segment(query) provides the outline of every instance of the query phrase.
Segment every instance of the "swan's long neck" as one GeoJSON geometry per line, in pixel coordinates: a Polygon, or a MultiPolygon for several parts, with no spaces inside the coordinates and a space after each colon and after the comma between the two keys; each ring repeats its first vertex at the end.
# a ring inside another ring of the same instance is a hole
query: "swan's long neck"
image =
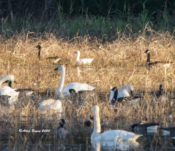
{"type": "Polygon", "coordinates": [[[93,131],[94,135],[96,133],[101,133],[101,127],[100,120],[99,111],[99,107],[98,106],[94,106],[93,108],[94,120],[94,127],[93,131]]]}
{"type": "Polygon", "coordinates": [[[64,85],[65,75],[65,69],[62,65],[61,77],[58,87],[57,92],[58,90],[58,93],[62,94],[62,90],[64,85]]]}
{"type": "Polygon", "coordinates": [[[80,52],[77,52],[76,62],[78,62],[80,59],[80,52]]]}

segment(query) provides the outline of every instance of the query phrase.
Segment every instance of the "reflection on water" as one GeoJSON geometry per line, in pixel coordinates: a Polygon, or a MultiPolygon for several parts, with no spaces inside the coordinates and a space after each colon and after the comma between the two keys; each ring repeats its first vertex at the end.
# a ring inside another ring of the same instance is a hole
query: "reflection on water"
{"type": "Polygon", "coordinates": [[[77,72],[77,76],[80,77],[82,72],[84,74],[90,73],[93,73],[94,71],[93,67],[90,66],[86,67],[81,67],[77,66],[76,68],[77,72]]]}

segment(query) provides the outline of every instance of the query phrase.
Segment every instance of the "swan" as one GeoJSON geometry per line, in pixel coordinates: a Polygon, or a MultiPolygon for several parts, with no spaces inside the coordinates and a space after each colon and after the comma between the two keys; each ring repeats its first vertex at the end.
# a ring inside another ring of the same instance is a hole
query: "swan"
{"type": "Polygon", "coordinates": [[[77,54],[76,61],[76,63],[80,65],[83,64],[85,65],[86,63],[88,65],[92,63],[93,59],[94,58],[81,58],[80,60],[80,51],[76,50],[78,51],[75,51],[75,54],[77,54]]]}
{"type": "Polygon", "coordinates": [[[48,113],[46,112],[49,111],[53,111],[54,113],[58,113],[58,116],[60,119],[63,111],[62,104],[63,103],[59,100],[51,99],[52,98],[48,99],[47,99],[43,101],[39,104],[40,112],[42,114],[48,113]]]}
{"type": "Polygon", "coordinates": [[[96,88],[85,83],[74,82],[67,85],[63,88],[65,79],[65,69],[64,65],[62,65],[54,69],[57,70],[61,71],[61,79],[59,83],[58,88],[56,90],[56,95],[62,98],[65,98],[63,97],[67,98],[72,95],[72,91],[74,93],[84,92],[87,91],[91,91],[95,89],[96,88]]]}
{"type": "Polygon", "coordinates": [[[93,105],[94,122],[94,126],[93,131],[91,135],[91,143],[94,148],[99,145],[103,148],[110,149],[114,149],[125,150],[137,147],[139,146],[139,144],[136,140],[143,135],[138,135],[132,132],[130,132],[123,130],[108,130],[102,133],[101,132],[101,128],[99,112],[99,106],[95,105],[94,107],[93,105]]]}
{"type": "Polygon", "coordinates": [[[18,99],[19,93],[19,92],[16,91],[16,89],[11,88],[12,82],[16,82],[15,81],[14,75],[5,75],[7,76],[2,76],[4,77],[0,78],[0,85],[5,82],[8,83],[9,86],[1,86],[0,89],[0,96],[8,96],[8,99],[4,99],[7,100],[10,105],[14,104],[18,99]]]}
{"type": "MultiPolygon", "coordinates": [[[[134,90],[133,86],[129,85],[125,85],[120,88],[118,90],[117,87],[114,87],[110,90],[109,101],[112,106],[116,101],[120,101],[119,102],[123,100],[123,99],[130,98],[133,100],[138,98],[139,97],[135,97],[131,98],[133,96],[133,90],[134,90]]],[[[137,102],[136,100],[135,102],[137,102]]]]}
{"type": "Polygon", "coordinates": [[[12,82],[15,82],[16,83],[14,76],[15,75],[8,74],[0,78],[0,86],[4,83],[8,83],[8,86],[11,87],[12,86],[12,82]]]}
{"type": "Polygon", "coordinates": [[[9,74],[5,76],[4,75],[1,79],[0,77],[0,84],[7,83],[8,83],[8,86],[1,86],[0,89],[0,97],[5,96],[9,96],[5,98],[8,98],[3,101],[8,101],[8,104],[11,105],[15,104],[18,100],[19,94],[22,92],[27,90],[26,95],[26,96],[33,97],[33,91],[28,91],[28,89],[17,89],[11,88],[12,84],[12,82],[16,82],[14,76],[15,75],[11,75],[9,74]]]}

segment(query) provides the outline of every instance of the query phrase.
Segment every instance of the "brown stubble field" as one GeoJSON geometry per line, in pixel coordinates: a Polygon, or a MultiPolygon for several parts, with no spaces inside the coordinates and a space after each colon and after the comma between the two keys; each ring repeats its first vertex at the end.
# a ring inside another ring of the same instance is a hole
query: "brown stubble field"
{"type": "MultiPolygon", "coordinates": [[[[58,85],[60,78],[60,72],[53,69],[63,63],[67,68],[66,72],[65,85],[71,82],[85,82],[96,87],[97,94],[102,94],[102,97],[88,98],[85,101],[83,106],[69,100],[64,100],[64,117],[68,122],[68,127],[72,129],[72,123],[78,122],[82,123],[92,115],[92,106],[97,103],[101,109],[101,116],[106,123],[111,123],[105,127],[116,128],[129,129],[129,126],[135,122],[143,121],[154,122],[160,122],[165,126],[174,125],[175,112],[174,109],[175,105],[174,100],[161,101],[155,97],[151,97],[146,92],[140,104],[129,105],[125,103],[116,103],[114,111],[110,109],[108,98],[110,87],[116,86],[119,87],[125,84],[131,84],[135,89],[135,95],[142,91],[148,92],[158,90],[160,83],[162,83],[168,95],[171,91],[171,97],[175,96],[174,94],[175,72],[174,68],[175,48],[175,43],[174,36],[168,33],[160,33],[151,31],[149,37],[144,33],[134,36],[125,37],[123,36],[112,42],[101,43],[101,41],[97,39],[92,40],[88,37],[77,37],[72,40],[57,39],[53,34],[46,33],[44,36],[35,38],[31,32],[24,36],[18,35],[9,39],[0,38],[0,46],[1,50],[0,57],[0,62],[1,66],[0,71],[1,76],[8,74],[14,74],[17,82],[18,83],[13,85],[14,88],[30,88],[35,90],[36,98],[32,100],[21,97],[19,101],[18,106],[13,113],[7,114],[1,117],[1,119],[8,118],[13,124],[17,122],[15,117],[29,117],[31,126],[42,125],[45,123],[48,128],[48,123],[46,119],[40,116],[40,112],[38,108],[39,102],[47,98],[55,98],[55,91],[58,85]],[[81,73],[81,77],[77,77],[76,68],[75,56],[74,51],[79,49],[81,53],[81,57],[94,57],[93,68],[93,72],[81,73]],[[144,53],[145,49],[149,49],[151,52],[151,60],[155,60],[172,61],[173,63],[170,68],[168,68],[165,75],[165,69],[161,66],[157,66],[147,70],[145,66],[146,56],[144,53]],[[51,56],[58,56],[62,59],[58,64],[54,64],[46,58],[51,56]],[[39,42],[42,47],[40,61],[37,57],[37,50],[36,46],[39,42]]],[[[59,121],[55,121],[54,116],[50,118],[55,124],[56,127],[59,121]]]]}

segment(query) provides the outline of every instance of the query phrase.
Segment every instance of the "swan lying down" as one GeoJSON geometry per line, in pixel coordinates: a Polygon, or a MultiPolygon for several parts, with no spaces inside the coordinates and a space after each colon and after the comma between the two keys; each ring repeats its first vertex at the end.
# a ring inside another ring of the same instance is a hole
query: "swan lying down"
{"type": "Polygon", "coordinates": [[[93,62],[93,58],[80,58],[80,51],[76,50],[78,51],[75,51],[75,54],[77,54],[76,61],[77,64],[80,65],[89,65],[93,62]]]}
{"type": "Polygon", "coordinates": [[[56,113],[58,118],[61,118],[62,116],[63,109],[61,100],[57,100],[50,98],[51,99],[47,99],[43,101],[39,104],[40,112],[42,114],[46,114],[50,112],[52,113],[56,113]]]}
{"type": "MultiPolygon", "coordinates": [[[[3,113],[5,111],[9,113],[10,112],[15,109],[14,105],[18,102],[19,96],[19,95],[24,92],[20,92],[23,91],[25,91],[25,89],[15,89],[11,88],[13,82],[15,82],[15,80],[14,75],[13,75],[7,74],[9,75],[4,76],[1,78],[0,79],[0,84],[2,85],[4,83],[8,83],[8,86],[1,86],[0,89],[0,112],[3,113]]],[[[33,91],[26,91],[25,94],[25,96],[29,97],[33,97],[33,91]]]]}

